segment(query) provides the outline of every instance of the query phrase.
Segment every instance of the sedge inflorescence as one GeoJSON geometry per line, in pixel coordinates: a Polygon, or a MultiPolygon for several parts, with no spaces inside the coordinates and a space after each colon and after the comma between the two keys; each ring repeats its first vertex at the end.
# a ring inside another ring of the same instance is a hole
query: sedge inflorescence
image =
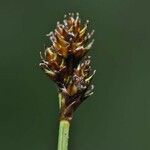
{"type": "Polygon", "coordinates": [[[94,32],[94,30],[89,34],[87,30],[89,21],[87,20],[85,24],[81,24],[81,20],[78,12],[75,16],[73,13],[68,13],[70,14],[64,16],[63,23],[58,22],[55,30],[46,35],[51,39],[52,45],[49,47],[45,47],[43,57],[41,53],[42,62],[40,64],[41,67],[45,72],[57,85],[60,98],[60,118],[70,120],[72,119],[73,113],[84,100],[88,97],[93,94],[94,87],[91,83],[94,74],[96,70],[92,71],[91,66],[91,57],[86,55],[92,46],[94,40],[90,40],[94,32]]]}

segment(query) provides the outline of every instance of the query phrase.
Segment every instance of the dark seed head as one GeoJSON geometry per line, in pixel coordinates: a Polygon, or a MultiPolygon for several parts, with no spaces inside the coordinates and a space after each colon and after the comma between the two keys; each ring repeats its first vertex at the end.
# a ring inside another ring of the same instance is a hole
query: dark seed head
{"type": "Polygon", "coordinates": [[[41,67],[45,72],[57,85],[60,93],[65,100],[65,104],[64,101],[61,110],[61,117],[62,119],[67,118],[72,118],[70,115],[81,104],[83,100],[90,96],[93,92],[94,86],[92,85],[91,87],[91,81],[95,72],[96,71],[92,72],[91,65],[91,61],[89,56],[86,56],[94,41],[93,39],[90,43],[90,38],[91,38],[94,32],[88,33],[87,30],[89,21],[87,20],[85,24],[83,26],[79,17],[79,13],[78,12],[75,16],[73,13],[68,13],[70,14],[64,16],[64,20],[62,24],[59,22],[57,22],[56,29],[52,32],[46,35],[49,36],[52,43],[51,47],[46,47],[44,50],[44,56],[41,55],[42,62],[40,64],[41,67]]]}

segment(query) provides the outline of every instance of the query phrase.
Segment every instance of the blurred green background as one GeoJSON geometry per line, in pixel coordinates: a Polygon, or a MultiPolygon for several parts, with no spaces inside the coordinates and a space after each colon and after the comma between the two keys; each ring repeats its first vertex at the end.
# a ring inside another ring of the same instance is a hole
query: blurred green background
{"type": "Polygon", "coordinates": [[[150,150],[150,90],[150,51],[150,21],[149,16],[150,14],[148,1],[126,0],[38,0],[27,1],[25,0],[0,0],[0,150],[56,150],[57,146],[58,126],[58,104],[56,87],[45,75],[40,69],[38,65],[40,61],[39,53],[43,48],[43,44],[50,45],[49,40],[45,35],[54,29],[57,21],[62,21],[64,14],[70,12],[79,12],[83,22],[88,18],[90,21],[90,29],[94,28],[96,31],[94,36],[95,43],[90,53],[92,55],[93,67],[97,72],[94,80],[95,84],[95,94],[91,97],[79,108],[75,114],[72,124],[70,137],[69,150],[150,150]]]}

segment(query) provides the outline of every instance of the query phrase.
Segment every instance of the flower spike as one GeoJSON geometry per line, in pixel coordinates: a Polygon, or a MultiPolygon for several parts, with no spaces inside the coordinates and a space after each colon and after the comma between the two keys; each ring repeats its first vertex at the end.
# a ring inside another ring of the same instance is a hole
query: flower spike
{"type": "Polygon", "coordinates": [[[56,29],[48,34],[47,35],[52,43],[51,47],[45,47],[43,56],[40,52],[41,61],[40,66],[45,72],[56,84],[58,88],[59,95],[61,95],[60,104],[60,120],[66,120],[70,121],[73,117],[73,113],[78,107],[85,99],[93,94],[94,89],[94,85],[91,85],[91,82],[96,71],[92,71],[91,64],[91,57],[86,55],[91,48],[95,40],[90,40],[94,32],[94,30],[89,34],[88,29],[89,20],[87,20],[85,24],[82,25],[81,20],[78,13],[74,14],[75,13],[69,13],[68,15],[64,15],[63,23],[57,22],[56,29]]]}

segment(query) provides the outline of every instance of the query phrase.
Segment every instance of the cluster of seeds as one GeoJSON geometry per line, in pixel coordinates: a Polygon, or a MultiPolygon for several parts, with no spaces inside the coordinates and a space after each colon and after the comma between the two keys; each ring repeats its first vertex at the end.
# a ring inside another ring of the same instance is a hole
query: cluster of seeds
{"type": "Polygon", "coordinates": [[[91,63],[90,56],[87,56],[87,53],[92,46],[94,40],[90,40],[94,32],[94,30],[90,33],[87,32],[87,29],[89,21],[87,19],[86,24],[82,25],[78,12],[75,16],[73,13],[68,13],[70,14],[64,16],[64,20],[62,24],[58,22],[55,30],[46,35],[50,38],[52,44],[50,47],[46,47],[44,51],[44,56],[41,55],[42,62],[40,64],[41,67],[50,78],[57,84],[59,91],[59,95],[61,96],[60,109],[61,119],[66,119],[71,120],[73,113],[80,104],[88,97],[93,93],[94,86],[90,84],[95,72],[91,68],[91,63]]]}

